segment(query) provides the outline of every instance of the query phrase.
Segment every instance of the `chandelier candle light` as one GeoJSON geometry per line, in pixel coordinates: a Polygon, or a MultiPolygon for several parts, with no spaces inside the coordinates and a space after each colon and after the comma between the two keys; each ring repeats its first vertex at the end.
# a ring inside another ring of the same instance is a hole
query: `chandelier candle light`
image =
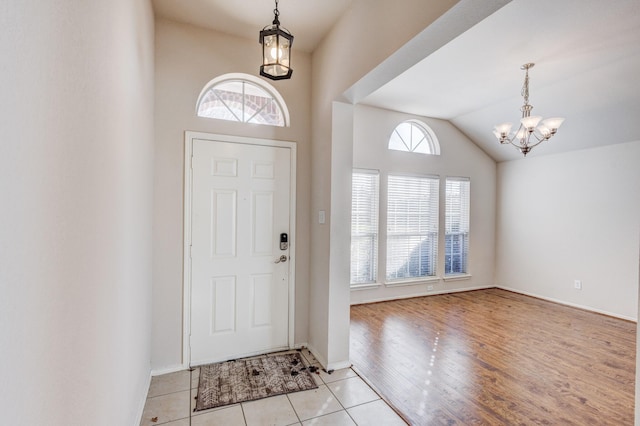
{"type": "Polygon", "coordinates": [[[273,80],[290,79],[293,71],[290,66],[291,48],[294,36],[285,29],[280,27],[278,4],[278,0],[275,0],[274,19],[271,26],[266,26],[259,34],[259,41],[262,46],[262,63],[259,74],[273,80]]]}
{"type": "Polygon", "coordinates": [[[543,119],[541,116],[531,116],[531,111],[534,107],[529,104],[529,78],[528,71],[536,64],[532,63],[527,63],[520,68],[525,70],[525,79],[521,94],[524,99],[524,104],[521,108],[522,116],[518,130],[513,132],[511,131],[512,123],[504,123],[495,126],[493,132],[501,144],[510,144],[514,146],[525,156],[536,146],[555,135],[558,129],[565,119],[559,117],[543,119]]]}

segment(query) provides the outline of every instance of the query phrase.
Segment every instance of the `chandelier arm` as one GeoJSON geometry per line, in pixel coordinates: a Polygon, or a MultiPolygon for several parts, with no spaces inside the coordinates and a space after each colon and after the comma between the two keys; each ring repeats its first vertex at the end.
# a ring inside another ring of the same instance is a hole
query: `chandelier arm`
{"type": "Polygon", "coordinates": [[[512,142],[509,143],[513,146],[513,147],[519,151],[521,151],[522,147],[522,146],[519,145],[512,142]]]}
{"type": "Polygon", "coordinates": [[[511,138],[505,140],[510,144],[520,151],[524,148],[528,154],[531,150],[535,147],[546,140],[547,140],[551,137],[544,137],[540,138],[534,133],[529,133],[527,132],[523,138],[517,138],[517,133],[511,138]],[[535,139],[533,143],[530,143],[531,135],[533,135],[535,139]],[[522,144],[523,139],[525,143],[522,144]]]}
{"type": "Polygon", "coordinates": [[[537,141],[537,143],[540,143],[544,141],[549,139],[551,137],[545,137],[544,135],[540,135],[543,137],[539,137],[537,133],[534,131],[532,134],[535,138],[537,141]]]}
{"type": "Polygon", "coordinates": [[[514,144],[514,141],[519,140],[517,136],[520,132],[522,130],[523,126],[524,125],[520,124],[517,130],[514,132],[512,137],[507,137],[505,140],[509,143],[515,146],[519,146],[514,144]]]}
{"type": "Polygon", "coordinates": [[[536,142],[532,144],[528,144],[528,147],[531,149],[535,147],[541,143],[545,140],[547,139],[538,139],[537,142],[536,142]]]}
{"type": "MultiPolygon", "coordinates": [[[[519,149],[525,147],[533,148],[533,147],[537,145],[537,143],[534,145],[530,145],[528,140],[526,141],[528,142],[523,145],[521,143],[511,142],[511,146],[512,145],[519,149]]],[[[519,142],[518,140],[517,142],[519,142]]]]}
{"type": "MultiPolygon", "coordinates": [[[[515,136],[510,139],[508,139],[505,141],[517,148],[522,148],[521,139],[520,139],[515,136]]],[[[527,144],[528,146],[528,143],[527,144]]]]}
{"type": "Polygon", "coordinates": [[[520,149],[522,146],[521,145],[516,143],[512,140],[513,141],[509,141],[509,145],[510,144],[518,149],[520,149]]]}

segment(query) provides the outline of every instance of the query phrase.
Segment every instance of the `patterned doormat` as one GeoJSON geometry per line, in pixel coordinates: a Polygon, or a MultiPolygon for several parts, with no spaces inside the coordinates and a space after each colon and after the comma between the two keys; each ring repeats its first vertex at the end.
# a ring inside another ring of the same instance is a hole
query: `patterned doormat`
{"type": "Polygon", "coordinates": [[[194,411],[200,411],[236,403],[260,399],[271,396],[318,388],[310,372],[314,367],[306,367],[299,353],[288,353],[286,354],[271,355],[212,364],[201,366],[200,371],[196,407],[194,411]]]}

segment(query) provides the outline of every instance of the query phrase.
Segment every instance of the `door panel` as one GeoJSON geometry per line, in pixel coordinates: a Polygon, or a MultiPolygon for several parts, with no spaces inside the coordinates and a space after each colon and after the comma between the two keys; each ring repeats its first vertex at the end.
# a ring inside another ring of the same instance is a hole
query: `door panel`
{"type": "Polygon", "coordinates": [[[214,190],[211,191],[210,202],[211,207],[210,218],[212,225],[210,228],[210,236],[211,258],[218,257],[235,256],[236,252],[236,225],[237,213],[236,209],[237,203],[236,199],[237,195],[236,191],[226,190],[214,190]]]}
{"type": "Polygon", "coordinates": [[[273,192],[265,192],[257,193],[253,192],[252,215],[253,234],[252,243],[252,256],[268,255],[272,255],[274,245],[273,240],[273,225],[274,219],[273,215],[274,211],[273,192]]]}
{"type": "Polygon", "coordinates": [[[216,277],[211,279],[210,288],[210,304],[213,308],[213,315],[211,315],[212,320],[210,331],[211,335],[218,333],[235,331],[235,311],[236,277],[216,277]]]}
{"type": "Polygon", "coordinates": [[[291,150],[287,148],[193,139],[193,166],[191,230],[191,365],[213,362],[288,347],[289,291],[289,250],[279,250],[279,234],[289,233],[290,209],[291,150]],[[284,254],[286,261],[275,263],[284,254]]]}
{"type": "Polygon", "coordinates": [[[252,327],[270,326],[272,314],[271,309],[271,303],[261,303],[265,300],[271,300],[274,289],[273,277],[270,273],[251,276],[252,286],[252,297],[251,297],[253,308],[253,320],[252,327]]]}

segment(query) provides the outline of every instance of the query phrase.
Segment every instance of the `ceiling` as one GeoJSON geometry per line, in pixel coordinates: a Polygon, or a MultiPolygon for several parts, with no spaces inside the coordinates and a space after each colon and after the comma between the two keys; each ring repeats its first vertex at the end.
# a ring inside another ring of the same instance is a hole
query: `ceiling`
{"type": "MultiPolygon", "coordinates": [[[[235,36],[247,38],[254,38],[258,44],[258,33],[264,27],[272,23],[274,15],[275,4],[273,0],[152,0],[154,11],[156,16],[215,30],[235,36]]],[[[307,52],[312,52],[325,35],[351,4],[353,0],[279,0],[278,5],[281,26],[290,31],[294,36],[294,48],[307,52]]]]}
{"type": "MultiPolygon", "coordinates": [[[[492,133],[493,125],[507,121],[518,123],[523,100],[520,94],[524,77],[521,65],[528,62],[537,63],[530,71],[530,103],[534,106],[533,115],[566,117],[565,122],[556,136],[533,150],[528,156],[545,155],[610,144],[640,140],[640,0],[514,0],[366,96],[359,99],[361,103],[412,114],[449,120],[497,162],[523,157],[514,147],[500,145],[492,133]]],[[[244,0],[237,2],[214,0],[153,0],[155,15],[243,37],[257,37],[258,30],[270,23],[274,4],[267,0],[244,0]]],[[[279,4],[281,21],[295,36],[295,47],[311,52],[351,4],[353,0],[281,0],[279,4]]]]}

